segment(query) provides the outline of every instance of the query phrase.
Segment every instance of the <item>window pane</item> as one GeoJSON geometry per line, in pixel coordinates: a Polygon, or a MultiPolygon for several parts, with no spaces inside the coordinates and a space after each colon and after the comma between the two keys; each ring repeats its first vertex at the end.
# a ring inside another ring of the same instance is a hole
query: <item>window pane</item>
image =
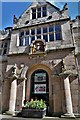
{"type": "Polygon", "coordinates": [[[3,42],[1,45],[1,48],[3,48],[3,42]]]}
{"type": "Polygon", "coordinates": [[[27,30],[26,33],[26,35],[29,35],[29,30],[27,30]]]}
{"type": "Polygon", "coordinates": [[[35,29],[31,29],[31,35],[35,35],[35,29]]]}
{"type": "Polygon", "coordinates": [[[37,8],[37,11],[40,12],[41,12],[41,8],[37,8]]]}
{"type": "Polygon", "coordinates": [[[32,36],[31,39],[31,43],[34,39],[35,41],[35,36],[32,36]]]}
{"type": "Polygon", "coordinates": [[[25,45],[28,45],[29,43],[29,37],[26,37],[25,40],[25,45]]]}
{"type": "Polygon", "coordinates": [[[32,13],[36,12],[36,8],[33,8],[32,11],[32,13]]]}
{"type": "Polygon", "coordinates": [[[61,26],[60,25],[56,25],[55,27],[55,31],[61,31],[61,26]]]}
{"type": "Polygon", "coordinates": [[[36,13],[33,13],[32,15],[32,19],[36,19],[36,13]]]}
{"type": "Polygon", "coordinates": [[[20,35],[20,37],[24,36],[24,32],[21,32],[20,35]]]}
{"type": "Polygon", "coordinates": [[[54,26],[52,25],[53,26],[49,26],[49,32],[54,32],[54,26]]]}
{"type": "Polygon", "coordinates": [[[56,33],[56,40],[61,40],[61,33],[56,33]]]}
{"type": "Polygon", "coordinates": [[[7,52],[7,49],[4,49],[3,54],[4,56],[7,52]]]}
{"type": "Polygon", "coordinates": [[[45,10],[43,13],[43,17],[47,16],[47,12],[45,10]]]}
{"type": "Polygon", "coordinates": [[[49,40],[52,41],[54,41],[54,34],[50,34],[49,36],[49,40]]]}
{"type": "Polygon", "coordinates": [[[23,46],[24,38],[20,38],[20,42],[19,45],[22,46],[23,46]]]}
{"type": "Polygon", "coordinates": [[[43,39],[47,42],[48,42],[48,36],[47,35],[43,35],[43,39]]]}
{"type": "Polygon", "coordinates": [[[43,33],[47,33],[47,27],[44,27],[43,29],[43,33]]]}
{"type": "Polygon", "coordinates": [[[41,28],[37,28],[37,34],[41,34],[41,28]]]}
{"type": "Polygon", "coordinates": [[[7,47],[7,43],[5,43],[4,47],[7,47]]]}
{"type": "Polygon", "coordinates": [[[37,36],[37,39],[41,39],[41,36],[37,36]]]}
{"type": "Polygon", "coordinates": [[[46,6],[45,7],[44,5],[43,10],[46,10],[46,6]]]}
{"type": "Polygon", "coordinates": [[[40,18],[41,16],[41,12],[38,12],[37,14],[37,18],[40,18]]]}

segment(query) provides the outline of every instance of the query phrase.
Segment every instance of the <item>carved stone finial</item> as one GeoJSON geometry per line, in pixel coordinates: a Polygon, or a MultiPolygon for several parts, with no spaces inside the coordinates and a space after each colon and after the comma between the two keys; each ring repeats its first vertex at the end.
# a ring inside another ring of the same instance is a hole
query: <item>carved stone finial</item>
{"type": "Polygon", "coordinates": [[[62,12],[62,14],[65,18],[68,17],[69,17],[68,14],[68,4],[66,2],[65,4],[61,12],[62,12]]]}
{"type": "Polygon", "coordinates": [[[68,8],[68,6],[66,2],[65,5],[64,4],[63,10],[67,10],[68,8]]]}
{"type": "Polygon", "coordinates": [[[17,17],[14,15],[13,23],[16,24],[18,21],[17,17]]]}

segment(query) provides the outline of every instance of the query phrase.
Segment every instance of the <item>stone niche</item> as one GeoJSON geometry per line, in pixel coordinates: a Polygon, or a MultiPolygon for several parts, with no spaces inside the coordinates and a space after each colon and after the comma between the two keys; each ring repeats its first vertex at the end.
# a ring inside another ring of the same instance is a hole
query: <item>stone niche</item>
{"type": "Polygon", "coordinates": [[[32,43],[30,53],[31,51],[31,55],[32,54],[43,52],[45,51],[45,41],[41,39],[36,39],[38,40],[34,40],[32,43]]]}

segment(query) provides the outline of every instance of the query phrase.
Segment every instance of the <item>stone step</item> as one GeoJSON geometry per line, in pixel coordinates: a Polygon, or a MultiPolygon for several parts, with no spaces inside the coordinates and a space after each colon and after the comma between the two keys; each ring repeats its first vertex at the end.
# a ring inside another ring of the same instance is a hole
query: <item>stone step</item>
{"type": "Polygon", "coordinates": [[[0,115],[0,120],[80,120],[80,118],[64,118],[54,117],[50,117],[38,118],[27,118],[17,117],[13,117],[9,115],[0,115]]]}
{"type": "Polygon", "coordinates": [[[62,117],[64,118],[54,117],[45,117],[41,119],[44,120],[80,120],[80,118],[66,118],[62,117]]]}
{"type": "Polygon", "coordinates": [[[3,115],[1,116],[0,114],[0,120],[43,120],[40,118],[27,118],[17,117],[13,117],[9,115],[3,115]]]}

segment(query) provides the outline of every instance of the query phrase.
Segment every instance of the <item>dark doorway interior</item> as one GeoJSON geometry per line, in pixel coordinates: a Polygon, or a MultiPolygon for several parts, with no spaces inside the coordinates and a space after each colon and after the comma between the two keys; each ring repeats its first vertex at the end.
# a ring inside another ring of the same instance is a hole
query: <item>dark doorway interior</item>
{"type": "Polygon", "coordinates": [[[35,99],[33,100],[38,99],[38,100],[43,99],[46,103],[48,107],[49,104],[49,78],[47,72],[41,69],[37,70],[32,74],[31,79],[31,97],[30,95],[31,99],[35,99]]]}

